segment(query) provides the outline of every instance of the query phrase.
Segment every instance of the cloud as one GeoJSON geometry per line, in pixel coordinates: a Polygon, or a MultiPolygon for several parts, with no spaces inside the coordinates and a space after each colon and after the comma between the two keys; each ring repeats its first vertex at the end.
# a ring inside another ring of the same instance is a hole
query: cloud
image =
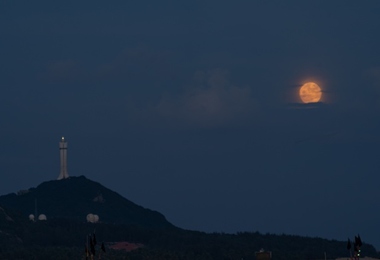
{"type": "Polygon", "coordinates": [[[45,73],[44,78],[50,81],[75,81],[79,79],[77,78],[82,78],[85,73],[78,62],[73,60],[58,60],[60,61],[55,61],[51,62],[47,65],[45,73]]]}
{"type": "Polygon", "coordinates": [[[172,54],[170,51],[160,50],[162,51],[153,50],[143,46],[127,48],[118,54],[110,61],[99,66],[98,67],[95,73],[99,78],[108,80],[113,79],[125,79],[136,78],[141,80],[141,77],[150,78],[152,77],[159,78],[171,71],[168,67],[171,68],[171,58],[172,54]]]}
{"type": "Polygon", "coordinates": [[[367,76],[369,78],[374,82],[377,87],[380,87],[380,67],[376,67],[372,68],[366,71],[365,73],[367,76]]]}
{"type": "Polygon", "coordinates": [[[363,74],[364,74],[365,79],[366,77],[368,83],[366,83],[367,87],[366,98],[366,103],[375,104],[376,108],[380,108],[379,102],[380,100],[380,67],[372,67],[372,68],[365,70],[363,74]]]}
{"type": "Polygon", "coordinates": [[[228,123],[240,121],[241,122],[248,118],[255,110],[256,104],[255,100],[251,96],[251,91],[249,87],[238,87],[231,84],[228,80],[228,71],[217,69],[206,72],[201,71],[195,72],[193,83],[180,94],[176,95],[164,95],[156,107],[156,109],[160,116],[176,121],[208,127],[224,125],[228,123]]]}
{"type": "Polygon", "coordinates": [[[173,53],[165,50],[153,50],[147,47],[141,46],[126,48],[112,56],[108,57],[106,61],[94,62],[88,59],[73,59],[57,60],[49,62],[44,68],[41,78],[51,82],[75,82],[86,83],[109,82],[132,81],[130,80],[141,81],[145,81],[151,79],[152,81],[166,79],[172,77],[175,72],[175,66],[172,60],[173,53]]]}

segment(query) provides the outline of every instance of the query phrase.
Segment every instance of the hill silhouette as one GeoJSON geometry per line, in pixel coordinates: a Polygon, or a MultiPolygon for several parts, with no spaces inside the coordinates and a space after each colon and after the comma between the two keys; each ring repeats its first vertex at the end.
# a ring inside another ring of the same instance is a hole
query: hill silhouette
{"type": "MultiPolygon", "coordinates": [[[[202,232],[186,230],[176,227],[167,221],[163,215],[135,204],[117,193],[106,188],[100,184],[81,176],[61,180],[44,182],[36,187],[16,193],[0,196],[0,259],[79,259],[84,253],[83,246],[89,234],[96,231],[97,238],[109,245],[116,241],[125,241],[142,244],[143,248],[130,252],[122,252],[109,249],[102,259],[154,259],[173,260],[184,259],[195,260],[232,259],[255,259],[255,252],[263,248],[272,252],[274,260],[320,259],[325,251],[330,259],[349,255],[346,246],[347,241],[340,241],[290,235],[262,234],[255,232],[243,232],[235,234],[215,233],[210,234],[202,232]],[[36,200],[39,213],[47,215],[47,221],[28,221],[28,215],[34,213],[36,200]],[[100,218],[100,223],[87,223],[86,218],[88,213],[97,214],[100,218]]],[[[380,255],[372,245],[363,243],[362,250],[363,255],[376,257],[380,255]]]]}
{"type": "Polygon", "coordinates": [[[117,193],[103,186],[99,183],[90,180],[83,176],[67,178],[66,179],[43,182],[35,188],[11,194],[0,196],[0,204],[6,208],[21,212],[27,220],[29,214],[35,214],[35,203],[37,206],[38,214],[45,214],[48,219],[57,218],[63,218],[77,220],[85,222],[86,216],[90,213],[99,215],[99,221],[104,223],[133,225],[148,228],[163,228],[174,227],[161,213],[145,208],[134,203],[123,197],[117,193]]]}

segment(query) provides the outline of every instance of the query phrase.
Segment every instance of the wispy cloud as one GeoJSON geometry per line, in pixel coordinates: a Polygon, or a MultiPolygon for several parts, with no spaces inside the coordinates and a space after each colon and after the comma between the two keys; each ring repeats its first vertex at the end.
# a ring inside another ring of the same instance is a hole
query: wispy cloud
{"type": "Polygon", "coordinates": [[[91,83],[102,81],[112,82],[117,81],[141,80],[152,79],[166,79],[167,75],[173,76],[173,66],[171,60],[172,53],[168,51],[157,51],[143,46],[126,48],[105,60],[100,62],[94,62],[88,59],[72,59],[56,60],[48,62],[42,72],[41,79],[53,82],[80,82],[91,83]]]}
{"type": "Polygon", "coordinates": [[[135,48],[126,48],[121,52],[116,55],[112,60],[99,66],[96,71],[97,76],[103,79],[114,79],[116,76],[118,79],[122,78],[139,77],[143,75],[147,75],[156,77],[161,78],[159,77],[167,71],[167,67],[170,67],[170,63],[169,61],[172,54],[168,51],[158,51],[152,50],[146,47],[139,46],[135,48]]]}
{"type": "Polygon", "coordinates": [[[164,95],[160,101],[156,108],[160,116],[181,122],[209,127],[221,125],[234,121],[244,120],[255,111],[256,103],[251,95],[251,91],[249,87],[239,87],[235,86],[228,81],[228,72],[220,69],[208,71],[199,71],[195,73],[193,83],[180,94],[176,95],[164,95]]]}
{"type": "Polygon", "coordinates": [[[370,69],[365,73],[370,79],[372,79],[373,80],[375,84],[378,87],[379,91],[380,94],[380,67],[375,67],[370,69]]]}
{"type": "Polygon", "coordinates": [[[364,71],[364,75],[367,80],[369,80],[364,84],[368,85],[367,88],[369,91],[367,94],[366,99],[366,103],[374,104],[377,108],[379,108],[380,94],[380,68],[379,66],[377,67],[373,67],[364,71]]]}
{"type": "Polygon", "coordinates": [[[76,81],[80,78],[83,78],[84,74],[85,74],[83,69],[80,65],[78,61],[72,60],[59,60],[57,61],[53,61],[48,64],[47,63],[45,74],[43,78],[44,78],[50,81],[76,81]]]}

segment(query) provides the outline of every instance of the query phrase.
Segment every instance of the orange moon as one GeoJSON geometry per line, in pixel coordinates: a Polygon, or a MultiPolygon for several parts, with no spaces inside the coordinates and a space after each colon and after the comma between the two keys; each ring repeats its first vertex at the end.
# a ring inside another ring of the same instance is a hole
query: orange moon
{"type": "Polygon", "coordinates": [[[315,103],[319,102],[322,96],[322,92],[321,89],[316,83],[312,82],[307,82],[309,83],[306,83],[300,88],[299,93],[301,99],[303,103],[315,103]]]}

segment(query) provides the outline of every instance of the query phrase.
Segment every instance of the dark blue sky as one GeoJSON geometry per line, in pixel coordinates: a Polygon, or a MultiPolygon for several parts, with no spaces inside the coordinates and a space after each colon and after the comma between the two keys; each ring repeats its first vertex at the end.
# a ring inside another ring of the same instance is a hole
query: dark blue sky
{"type": "Polygon", "coordinates": [[[281,1],[141,1],[137,3],[93,1],[68,1],[64,3],[0,0],[0,101],[1,137],[0,154],[1,194],[18,191],[58,177],[59,171],[58,141],[64,135],[68,142],[69,174],[73,176],[83,175],[101,183],[136,203],[163,213],[172,224],[188,229],[223,232],[252,231],[318,236],[344,240],[359,233],[363,240],[380,248],[379,228],[380,210],[380,165],[379,161],[380,127],[380,1],[281,1]],[[312,79],[323,88],[323,102],[311,106],[301,104],[297,94],[299,86],[312,79]]]}

